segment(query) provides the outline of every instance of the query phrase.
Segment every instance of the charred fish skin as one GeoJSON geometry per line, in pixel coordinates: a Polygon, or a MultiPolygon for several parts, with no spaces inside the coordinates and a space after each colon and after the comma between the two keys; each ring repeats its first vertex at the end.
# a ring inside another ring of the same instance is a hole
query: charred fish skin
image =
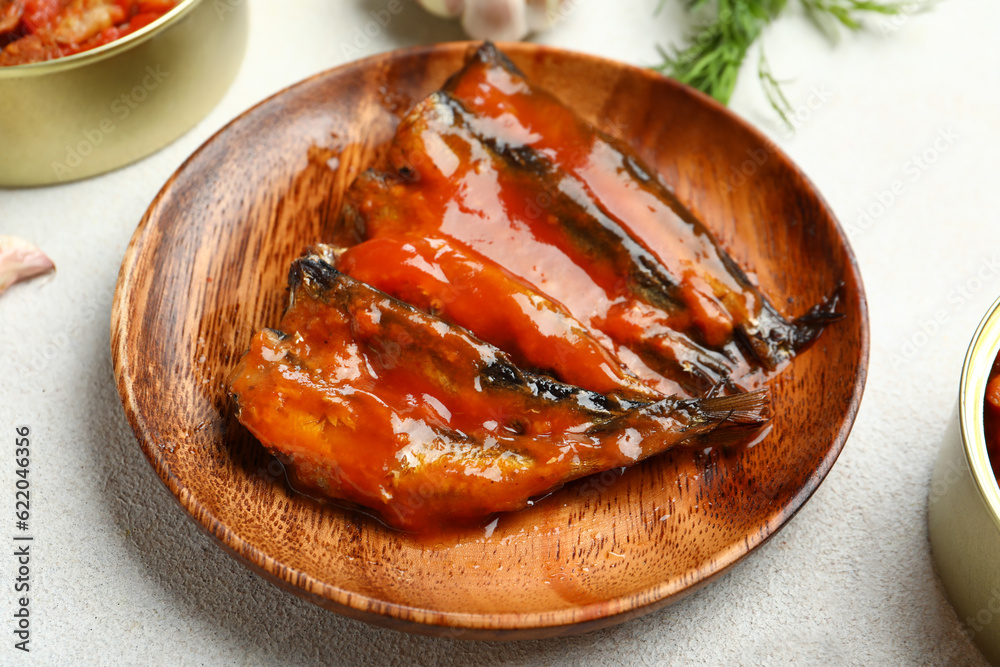
{"type": "Polygon", "coordinates": [[[764,303],[756,320],[745,328],[739,330],[741,344],[767,369],[775,371],[792,360],[797,352],[812,344],[823,332],[828,325],[843,319],[844,315],[837,311],[844,284],[838,283],[833,292],[813,307],[805,314],[790,323],[768,302],[764,303]]]}
{"type": "MultiPolygon", "coordinates": [[[[560,382],[552,378],[523,371],[512,361],[507,353],[478,339],[470,331],[433,316],[351,277],[339,271],[327,259],[333,252],[329,247],[321,246],[321,254],[306,255],[294,263],[289,276],[293,307],[296,294],[306,289],[312,299],[320,300],[357,319],[359,303],[376,302],[380,304],[378,337],[391,345],[409,349],[422,342],[413,332],[419,326],[434,330],[439,336],[443,330],[471,349],[468,358],[475,361],[482,388],[517,394],[528,399],[538,399],[578,406],[593,418],[610,418],[638,405],[650,403],[608,396],[560,382]]],[[[455,358],[429,344],[421,353],[430,357],[430,364],[445,370],[455,364],[455,358]]],[[[364,336],[364,332],[354,331],[355,336],[364,336]]]]}
{"type": "Polygon", "coordinates": [[[643,383],[561,304],[552,300],[532,285],[478,254],[462,248],[442,237],[412,234],[379,236],[348,248],[317,248],[327,260],[340,270],[425,312],[467,329],[477,337],[507,352],[519,367],[600,393],[634,401],[654,401],[663,396],[643,383]]]}
{"type": "MultiPolygon", "coordinates": [[[[515,146],[486,134],[477,125],[477,121],[459,101],[446,93],[434,93],[428,99],[428,103],[448,106],[457,124],[477,139],[508,167],[505,182],[514,182],[529,200],[544,196],[548,197],[547,213],[557,221],[552,226],[566,232],[566,251],[585,262],[609,261],[619,279],[607,287],[620,296],[628,295],[663,311],[669,326],[653,339],[626,342],[653,367],[690,376],[684,386],[697,396],[721,381],[731,382],[744,359],[726,343],[714,346],[702,337],[686,318],[687,307],[680,298],[681,281],[662,265],[654,254],[638,242],[609,215],[600,204],[589,199],[582,184],[563,172],[544,155],[527,146],[515,146]],[[567,182],[574,193],[567,192],[567,182]]],[[[767,303],[761,319],[770,334],[779,329],[783,321],[767,303]]],[[[744,273],[726,256],[744,283],[749,284],[744,273]]],[[[760,352],[766,360],[770,360],[765,349],[760,352]]]]}
{"type": "Polygon", "coordinates": [[[318,254],[297,260],[290,271],[291,298],[280,329],[260,331],[233,373],[230,386],[239,419],[262,444],[285,461],[301,490],[311,495],[344,500],[371,508],[393,527],[420,532],[481,522],[494,513],[522,508],[532,499],[587,474],[636,462],[698,437],[723,441],[726,434],[744,434],[770,419],[767,392],[696,400],[672,398],[631,408],[607,402],[601,395],[519,370],[502,353],[458,328],[415,309],[337,271],[318,254]],[[404,346],[404,353],[390,359],[383,356],[385,343],[404,346]]]}
{"type": "Polygon", "coordinates": [[[594,222],[594,218],[554,189],[544,216],[525,215],[517,207],[538,198],[539,192],[531,184],[539,175],[504,160],[480,137],[468,130],[464,110],[443,92],[424,99],[403,119],[389,154],[389,164],[398,171],[394,175],[369,175],[347,195],[353,209],[365,220],[367,240],[413,233],[440,235],[499,264],[519,253],[524,258],[535,258],[534,252],[547,253],[545,261],[533,259],[505,267],[540,290],[547,298],[564,305],[584,325],[611,338],[610,350],[619,355],[623,346],[633,352],[628,368],[667,393],[679,391],[698,397],[724,378],[738,391],[734,376],[745,374],[746,361],[729,350],[713,350],[691,339],[691,309],[670,298],[665,289],[651,289],[672,283],[648,254],[641,263],[628,254],[645,250],[627,235],[610,236],[607,227],[594,222]],[[457,154],[465,155],[465,172],[477,187],[487,184],[494,191],[466,189],[442,176],[439,165],[451,169],[457,154]],[[655,319],[656,333],[631,321],[638,317],[655,319]],[[465,212],[466,219],[458,222],[448,211],[481,211],[480,217],[465,212]],[[497,201],[463,201],[462,197],[498,197],[497,201]],[[642,301],[658,304],[663,307],[647,306],[643,315],[636,310],[642,301]],[[643,368],[656,378],[642,375],[643,368]],[[522,242],[533,244],[527,252],[522,242]],[[432,147],[434,156],[422,149],[432,147]]]}
{"type": "Polygon", "coordinates": [[[583,193],[583,186],[560,170],[544,155],[528,146],[511,144],[497,137],[486,134],[466,108],[452,96],[444,92],[431,94],[437,102],[450,108],[459,124],[486,147],[509,168],[510,181],[532,198],[545,196],[551,201],[546,208],[560,223],[568,234],[567,241],[575,247],[579,255],[595,259],[610,260],[616,274],[626,280],[620,290],[640,293],[647,302],[671,314],[683,311],[684,306],[677,295],[681,282],[647,250],[611,219],[599,204],[579,195],[575,197],[566,191],[567,186],[583,193]]]}
{"type": "Polygon", "coordinates": [[[484,135],[475,118],[456,99],[442,93],[441,102],[450,105],[466,130],[488,147],[496,147],[496,157],[505,164],[504,176],[506,184],[512,182],[532,199],[547,196],[550,203],[546,212],[553,219],[546,225],[566,239],[560,246],[581,265],[609,265],[614,281],[601,285],[616,298],[612,308],[595,326],[630,348],[652,368],[667,376],[683,378],[681,384],[692,396],[700,396],[721,381],[740,389],[733,377],[743,373],[744,358],[730,350],[728,355],[708,344],[691,322],[691,311],[681,298],[681,282],[647,249],[633,238],[594,201],[587,196],[585,188],[539,152],[526,146],[513,148],[496,138],[484,135]],[[656,334],[650,330],[623,335],[618,314],[620,308],[634,310],[638,302],[658,310],[656,334]]]}
{"type": "MultiPolygon", "coordinates": [[[[614,170],[628,174],[630,178],[587,180],[591,186],[598,185],[591,193],[597,203],[613,202],[634,215],[619,220],[627,231],[636,224],[654,227],[669,223],[671,229],[708,242],[701,248],[702,253],[715,259],[698,263],[701,274],[732,316],[737,341],[746,347],[749,358],[769,370],[780,369],[795,353],[811,343],[835,317],[821,307],[791,322],[782,316],[756,287],[703,224],[677,198],[669,186],[622,141],[581,120],[556,98],[530,84],[516,66],[492,44],[486,43],[469,57],[465,67],[450,78],[444,88],[508,144],[529,146],[541,150],[563,167],[590,149],[591,160],[576,160],[576,168],[585,163],[587,170],[604,163],[605,176],[614,170]],[[649,216],[638,203],[639,195],[648,196],[647,202],[660,202],[657,215],[649,216]],[[559,158],[560,148],[545,137],[558,136],[567,146],[559,158]],[[501,110],[504,122],[495,122],[501,110]]],[[[666,261],[664,265],[681,272],[673,261],[666,261]]],[[[579,176],[584,171],[571,169],[579,176]]]]}

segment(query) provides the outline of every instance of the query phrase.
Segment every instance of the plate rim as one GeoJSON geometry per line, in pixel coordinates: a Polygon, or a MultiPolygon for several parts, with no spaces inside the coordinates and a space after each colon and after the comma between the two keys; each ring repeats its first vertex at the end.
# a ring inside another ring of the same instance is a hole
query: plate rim
{"type": "Polygon", "coordinates": [[[131,323],[127,317],[134,268],[145,244],[148,222],[177,179],[207,147],[249,115],[298,87],[352,70],[364,71],[376,63],[443,52],[465,53],[482,41],[459,41],[416,46],[383,52],[318,72],[285,87],[244,110],[205,140],[170,176],[149,205],[128,243],[116,283],[111,316],[111,349],[117,388],[128,422],[148,462],[174,498],[197,525],[238,562],[282,588],[337,613],[393,629],[463,639],[524,639],[573,634],[594,630],[637,617],[678,601],[721,576],[778,533],[798,513],[829,473],[843,449],[856,420],[865,389],[870,357],[870,321],[865,289],[855,253],[840,222],[818,188],[781,148],[754,126],[707,95],[652,70],[597,55],[531,43],[496,43],[500,51],[531,57],[556,55],[626,71],[688,96],[717,113],[721,113],[755,139],[770,147],[793,175],[802,181],[834,226],[845,252],[844,274],[851,277],[857,286],[860,337],[857,350],[858,372],[852,382],[850,402],[830,447],[806,482],[788,502],[769,517],[766,532],[759,531],[715,554],[698,570],[693,583],[661,582],[643,590],[582,606],[542,612],[493,614],[434,610],[377,599],[333,585],[284,564],[244,540],[209,511],[166,464],[142,416],[128,374],[130,355],[127,344],[131,323]]]}

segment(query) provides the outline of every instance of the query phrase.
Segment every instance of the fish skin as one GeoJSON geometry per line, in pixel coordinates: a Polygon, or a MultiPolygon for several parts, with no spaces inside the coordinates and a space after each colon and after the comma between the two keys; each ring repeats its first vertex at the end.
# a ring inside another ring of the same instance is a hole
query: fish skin
{"type": "MultiPolygon", "coordinates": [[[[647,231],[669,227],[672,237],[694,239],[698,236],[711,242],[700,245],[701,259],[686,264],[683,255],[659,262],[679,276],[689,267],[714,294],[698,288],[691,292],[722,303],[730,317],[736,341],[746,349],[749,359],[769,371],[779,370],[800,350],[815,340],[828,324],[839,319],[835,311],[839,286],[824,301],[793,322],[783,317],[690,210],[679,201],[673,191],[623,141],[587,124],[555,97],[532,85],[509,59],[489,41],[472,53],[465,67],[451,77],[442,88],[467,108],[472,116],[490,127],[498,141],[518,151],[535,150],[549,155],[557,166],[576,176],[591,172],[587,183],[592,186],[590,197],[600,208],[603,204],[632,205],[628,219],[615,215],[623,230],[634,231],[637,224],[647,231]],[[604,163],[579,159],[586,152],[604,155],[604,163]],[[637,201],[657,204],[656,214],[648,214],[637,201]],[[612,177],[611,171],[628,174],[628,179],[612,177]]],[[[715,334],[707,335],[709,346],[719,350],[715,334]]]]}
{"type": "Polygon", "coordinates": [[[469,330],[475,335],[510,354],[519,366],[552,376],[564,382],[604,394],[613,394],[629,400],[655,401],[663,396],[640,381],[581,323],[563,306],[496,264],[443,238],[413,234],[381,236],[347,248],[317,246],[314,250],[343,272],[420,309],[469,330]]]}
{"type": "Polygon", "coordinates": [[[770,418],[770,400],[767,391],[705,399],[668,398],[654,403],[625,405],[602,395],[519,370],[505,353],[444,322],[341,273],[318,255],[297,259],[290,272],[291,300],[279,330],[259,331],[231,376],[230,387],[238,418],[262,444],[287,464],[297,488],[312,495],[344,500],[373,509],[389,524],[404,530],[423,532],[481,522],[495,513],[523,508],[533,499],[587,474],[635,463],[686,441],[722,440],[755,432],[770,418]]]}
{"type": "MultiPolygon", "coordinates": [[[[683,385],[696,396],[742,372],[739,353],[732,344],[732,327],[726,328],[726,341],[701,340],[681,295],[682,281],[661,264],[656,256],[635,239],[596,202],[587,196],[585,186],[557,167],[549,158],[527,146],[509,144],[487,135],[474,118],[457,100],[446,93],[435,93],[428,100],[448,106],[457,123],[491,151],[494,157],[503,163],[504,185],[530,201],[547,197],[547,226],[563,237],[555,243],[579,263],[600,262],[608,265],[615,282],[607,286],[621,299],[627,300],[616,308],[642,308],[641,303],[656,311],[657,333],[652,336],[648,329],[629,337],[611,336],[617,341],[631,348],[651,366],[670,376],[681,374],[693,376],[683,385]],[[577,192],[575,196],[565,191],[570,186],[577,192]]],[[[607,334],[611,327],[622,332],[621,323],[607,322],[595,325],[607,334]]]]}
{"type": "Polygon", "coordinates": [[[716,351],[691,339],[690,309],[668,295],[665,286],[673,280],[656,265],[655,258],[629,237],[613,234],[567,198],[548,194],[553,188],[531,189],[534,181],[544,181],[545,173],[527,172],[523,166],[509,163],[490,141],[469,131],[467,113],[445,93],[436,93],[421,101],[401,122],[387,159],[394,173],[367,172],[348,190],[345,218],[368,239],[412,233],[437,235],[500,264],[554,301],[562,304],[585,325],[612,337],[609,350],[619,355],[623,345],[636,355],[628,366],[641,378],[675,386],[695,397],[743,372],[745,364],[735,345],[716,351]],[[447,173],[457,161],[467,164],[467,173],[487,182],[497,179],[496,195],[529,202],[544,193],[551,203],[544,217],[527,215],[502,201],[483,203],[465,201],[469,193],[447,173]],[[461,224],[448,225],[438,212],[453,207],[461,211],[479,211],[461,224]],[[535,257],[522,246],[527,240],[548,254],[545,260],[518,261],[518,256],[535,257]],[[655,320],[655,327],[637,326],[631,320],[641,316],[646,321],[655,320]],[[604,251],[616,254],[614,261],[596,262],[604,251]],[[566,277],[569,270],[580,274],[585,282],[566,277]],[[607,247],[627,244],[627,251],[615,252],[607,247]],[[594,305],[603,299],[611,310],[605,311],[594,305]],[[644,252],[639,259],[630,258],[629,251],[644,252]],[[581,284],[588,284],[589,294],[576,289],[581,284]],[[563,234],[563,227],[573,228],[574,234],[563,234]],[[640,292],[646,295],[644,300],[634,296],[640,292]]]}

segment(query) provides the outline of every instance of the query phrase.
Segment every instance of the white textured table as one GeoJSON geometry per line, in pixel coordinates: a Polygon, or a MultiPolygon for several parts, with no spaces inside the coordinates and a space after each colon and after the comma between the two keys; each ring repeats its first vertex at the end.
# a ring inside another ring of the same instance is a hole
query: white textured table
{"type": "MultiPolygon", "coordinates": [[[[13,649],[15,558],[0,555],[0,662],[171,664],[453,664],[484,663],[733,664],[737,663],[976,664],[983,660],[964,636],[932,570],[925,521],[930,472],[945,425],[955,404],[960,362],[977,321],[1000,291],[1000,192],[996,155],[1000,148],[1000,5],[992,0],[952,0],[884,35],[878,28],[831,48],[800,15],[784,19],[767,34],[768,56],[798,113],[800,129],[791,137],[776,124],[748,70],[732,106],[775,138],[816,182],[847,228],[861,265],[871,309],[872,355],[866,395],[853,434],[832,473],[804,509],[781,533],[725,576],[675,606],[614,628],[569,639],[503,644],[462,643],[406,635],[347,620],[285,594],[235,563],[194,526],[150,470],[124,419],[112,377],[108,330],[112,289],[129,237],[155,192],[186,156],[233,116],[288,84],[349,59],[356,32],[386,0],[253,0],[250,47],[238,79],[216,110],[182,139],[150,158],[112,174],[60,187],[0,192],[0,233],[20,235],[38,243],[57,262],[59,274],[13,289],[0,300],[0,544],[9,545],[13,492],[13,428],[26,423],[33,428],[31,654],[13,649]],[[945,321],[936,327],[930,323],[941,310],[945,321]]],[[[655,0],[576,0],[576,11],[541,41],[645,65],[656,60],[655,42],[680,36],[684,23],[676,2],[654,19],[655,0]]],[[[455,26],[426,16],[406,1],[406,9],[357,54],[462,37],[455,26]]]]}

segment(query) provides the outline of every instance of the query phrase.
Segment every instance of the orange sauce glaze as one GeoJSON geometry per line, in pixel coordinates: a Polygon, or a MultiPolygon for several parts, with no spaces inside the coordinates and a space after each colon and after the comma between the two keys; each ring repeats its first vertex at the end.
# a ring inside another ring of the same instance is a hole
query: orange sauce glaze
{"type": "Polygon", "coordinates": [[[446,89],[478,118],[491,134],[510,142],[527,145],[541,152],[578,180],[581,187],[617,222],[656,255],[664,266],[680,267],[684,302],[694,311],[697,322],[709,345],[720,346],[732,331],[733,324],[746,323],[759,307],[756,294],[729,271],[715,243],[701,225],[645,167],[639,164],[619,141],[599,132],[553,96],[530,85],[520,74],[480,60],[472,62],[450,81],[446,89]]]}
{"type": "Polygon", "coordinates": [[[1000,480],[1000,355],[994,362],[988,381],[984,404],[984,425],[987,449],[995,477],[1000,480]]]}
{"type": "Polygon", "coordinates": [[[71,55],[99,47],[131,34],[157,20],[176,6],[177,0],[0,0],[0,66],[11,66],[44,61],[71,55]]]}
{"type": "Polygon", "coordinates": [[[585,474],[631,464],[700,434],[715,443],[748,432],[730,428],[734,414],[752,431],[769,418],[763,394],[697,400],[697,406],[712,405],[695,420],[677,419],[674,399],[653,402],[666,392],[700,396],[714,380],[676,380],[690,364],[742,380],[765,375],[734,351],[734,332],[761,309],[762,297],[733,272],[712,239],[623,149],[509,71],[472,64],[448,86],[480,118],[461,120],[445,94],[431,95],[402,120],[386,158],[392,173],[367,172],[348,190],[346,218],[365,241],[333,254],[342,273],[303,279],[305,259],[293,266],[291,305],[277,332],[259,332],[230,383],[242,423],[289,466],[297,489],[314,496],[343,499],[375,509],[391,526],[433,533],[527,505],[532,499],[585,474]],[[675,273],[662,283],[648,283],[637,258],[651,255],[675,273]],[[527,144],[552,164],[551,169],[528,155],[521,165],[500,144],[527,144]],[[568,382],[553,393],[539,388],[549,381],[516,368],[512,362],[568,382]],[[612,222],[626,235],[607,251],[612,222]],[[626,410],[615,394],[644,404],[626,410]],[[385,293],[411,303],[424,312],[400,304],[385,293]]]}
{"type": "Polygon", "coordinates": [[[561,305],[552,301],[500,266],[469,251],[462,251],[443,239],[404,233],[399,236],[381,236],[351,247],[339,259],[337,267],[353,277],[427,312],[440,315],[448,321],[470,330],[483,340],[507,352],[520,367],[542,370],[564,382],[603,394],[616,394],[636,400],[655,400],[661,396],[640,382],[602,344],[596,337],[561,305]]]}
{"type": "MultiPolygon", "coordinates": [[[[474,339],[463,330],[407,308],[364,285],[343,277],[332,289],[294,288],[294,302],[280,324],[287,336],[268,329],[258,333],[232,376],[231,390],[238,404],[240,421],[265,445],[290,465],[297,489],[311,495],[339,498],[376,509],[393,527],[422,532],[479,521],[492,513],[525,507],[529,499],[591,472],[630,464],[683,440],[688,434],[672,414],[669,401],[621,415],[622,428],[590,430],[616,416],[590,400],[585,392],[556,400],[537,395],[521,380],[490,382],[488,370],[505,361],[501,352],[474,339]]],[[[707,425],[713,433],[726,430],[707,425]]]]}
{"type": "MultiPolygon", "coordinates": [[[[348,200],[365,221],[367,239],[416,232],[445,238],[500,265],[563,306],[582,323],[611,337],[601,338],[636,375],[662,391],[672,391],[684,368],[710,359],[716,369],[709,375],[680,383],[687,395],[700,395],[721,378],[742,376],[749,368],[741,359],[732,360],[697,344],[686,336],[693,323],[713,320],[703,298],[693,297],[672,312],[641,301],[614,265],[581,254],[561,228],[557,214],[538,215],[527,205],[544,195],[529,196],[517,187],[522,180],[497,160],[484,145],[464,132],[438,97],[434,96],[420,103],[401,125],[389,153],[391,165],[413,178],[405,181],[369,174],[361,178],[348,193],[348,200]]],[[[727,320],[714,328],[714,339],[732,341],[732,324],[727,320]]],[[[682,293],[690,292],[695,279],[682,285],[682,293]]]]}

